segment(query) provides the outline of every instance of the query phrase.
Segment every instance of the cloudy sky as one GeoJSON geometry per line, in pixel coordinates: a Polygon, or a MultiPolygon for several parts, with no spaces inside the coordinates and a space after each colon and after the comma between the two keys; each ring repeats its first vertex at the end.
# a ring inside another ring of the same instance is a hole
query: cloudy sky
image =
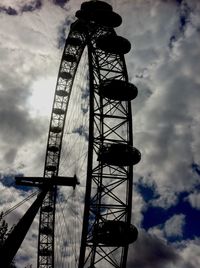
{"type": "MultiPolygon", "coordinates": [[[[200,106],[200,2],[196,0],[106,0],[123,19],[122,25],[116,29],[118,34],[130,40],[133,49],[126,56],[126,60],[130,81],[138,87],[139,95],[133,102],[134,145],[142,152],[142,160],[134,169],[133,222],[139,229],[140,233],[138,241],[130,247],[127,268],[176,268],[195,268],[200,266],[200,232],[199,228],[200,216],[199,212],[200,208],[200,106]]],[[[13,176],[17,174],[28,176],[42,176],[46,144],[51,108],[58,70],[65,38],[69,31],[69,24],[75,20],[74,14],[83,1],[76,0],[0,0],[0,125],[0,200],[1,210],[7,210],[31,192],[17,188],[13,184],[13,176]]],[[[38,220],[36,219],[17,257],[17,263],[20,268],[31,262],[35,268],[38,220]]],[[[6,219],[12,224],[30,204],[25,205],[6,219]]],[[[75,193],[67,193],[77,202],[82,200],[84,186],[75,193]]],[[[84,81],[78,81],[80,88],[84,86],[84,81]]],[[[71,213],[77,213],[77,209],[74,205],[71,213]]],[[[71,129],[68,137],[74,133],[71,129]]],[[[80,145],[83,152],[84,145],[80,145]]]]}

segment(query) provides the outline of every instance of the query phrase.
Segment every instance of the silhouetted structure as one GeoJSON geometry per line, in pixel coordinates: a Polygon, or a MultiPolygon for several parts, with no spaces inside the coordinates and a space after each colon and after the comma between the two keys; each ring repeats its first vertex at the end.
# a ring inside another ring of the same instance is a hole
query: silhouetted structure
{"type": "Polygon", "coordinates": [[[131,101],[136,97],[138,92],[136,86],[129,82],[124,56],[131,48],[130,41],[116,34],[114,28],[119,26],[122,21],[121,17],[113,11],[110,5],[101,1],[89,1],[82,4],[80,10],[76,12],[77,19],[71,26],[61,61],[55,93],[49,130],[43,178],[16,178],[17,183],[22,185],[37,186],[42,189],[42,193],[38,242],[38,255],[37,268],[54,268],[54,245],[55,211],[57,185],[76,186],[77,182],[76,178],[62,178],[58,176],[62,142],[65,120],[76,71],[84,49],[87,45],[88,53],[90,100],[89,137],[87,176],[83,225],[79,262],[79,268],[91,268],[106,267],[125,268],[129,244],[134,242],[137,238],[138,234],[136,227],[131,224],[133,173],[133,166],[141,160],[141,154],[133,145],[131,101]]]}

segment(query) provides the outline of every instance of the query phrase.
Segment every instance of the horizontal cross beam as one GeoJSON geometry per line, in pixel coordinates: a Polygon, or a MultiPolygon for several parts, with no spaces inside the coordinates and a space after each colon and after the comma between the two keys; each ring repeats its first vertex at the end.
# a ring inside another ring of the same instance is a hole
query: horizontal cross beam
{"type": "Polygon", "coordinates": [[[70,177],[56,176],[50,178],[42,177],[15,177],[16,185],[28,186],[43,187],[51,187],[55,185],[58,186],[72,186],[74,189],[79,183],[75,174],[75,176],[74,177],[70,177]]]}

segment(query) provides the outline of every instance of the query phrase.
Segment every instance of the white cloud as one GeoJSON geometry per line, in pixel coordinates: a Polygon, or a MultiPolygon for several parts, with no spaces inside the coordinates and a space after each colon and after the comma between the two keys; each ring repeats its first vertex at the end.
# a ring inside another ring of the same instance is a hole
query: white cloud
{"type": "Polygon", "coordinates": [[[165,241],[166,243],[166,238],[164,236],[164,231],[162,227],[163,227],[162,225],[159,225],[155,226],[151,228],[148,229],[148,233],[151,235],[155,236],[160,239],[165,241]]]}
{"type": "Polygon", "coordinates": [[[130,245],[129,252],[127,267],[148,268],[153,268],[151,267],[158,268],[162,267],[165,268],[192,268],[199,267],[200,263],[199,257],[200,251],[200,243],[198,238],[194,239],[195,240],[183,241],[172,245],[168,245],[166,241],[163,239],[158,238],[154,233],[150,234],[146,233],[141,229],[139,232],[138,240],[132,245],[130,245]]]}
{"type": "MultiPolygon", "coordinates": [[[[198,176],[191,172],[191,163],[199,160],[199,135],[200,131],[199,124],[199,111],[200,93],[199,88],[200,84],[198,71],[200,67],[199,62],[200,53],[199,44],[199,34],[194,25],[198,24],[192,20],[197,16],[196,9],[192,10],[191,23],[187,24],[184,33],[179,33],[179,9],[175,2],[168,2],[164,3],[160,1],[148,2],[142,3],[142,12],[135,16],[126,16],[131,12],[131,8],[127,11],[124,3],[124,9],[122,9],[125,19],[125,26],[129,32],[128,37],[134,45],[131,56],[127,57],[131,80],[137,84],[139,92],[138,98],[133,101],[134,121],[134,140],[135,146],[141,150],[142,156],[142,160],[135,168],[137,174],[146,177],[151,174],[148,179],[155,182],[160,198],[155,201],[157,205],[169,207],[177,201],[176,194],[181,191],[185,191],[190,190],[198,184],[198,176]],[[169,48],[170,37],[176,34],[176,40],[172,49],[169,48]],[[142,21],[143,16],[146,18],[142,21]],[[148,58],[150,54],[152,58],[148,58]]],[[[132,11],[136,13],[141,6],[136,2],[132,6],[132,11]]],[[[124,29],[120,33],[127,33],[124,29]]]]}
{"type": "Polygon", "coordinates": [[[193,268],[194,267],[199,267],[200,265],[200,257],[199,259],[200,253],[200,242],[199,238],[195,238],[197,239],[187,241],[180,243],[182,244],[179,251],[182,258],[183,262],[187,262],[191,264],[193,268]]]}
{"type": "MultiPolygon", "coordinates": [[[[130,80],[138,85],[139,95],[133,102],[134,122],[134,144],[142,151],[142,161],[135,169],[136,178],[143,177],[155,183],[157,192],[161,196],[151,204],[167,208],[176,204],[178,191],[190,190],[198,183],[198,178],[190,169],[191,161],[198,161],[200,144],[199,109],[200,95],[199,87],[200,83],[199,72],[200,66],[199,33],[197,29],[199,25],[199,1],[189,1],[193,10],[191,15],[190,22],[186,27],[185,33],[179,33],[179,11],[176,1],[124,1],[110,0],[114,8],[123,18],[123,25],[116,29],[117,33],[129,39],[132,45],[132,50],[126,57],[130,80]],[[177,35],[172,50],[168,46],[172,35],[177,35]]],[[[58,41],[61,30],[67,34],[70,28],[63,24],[65,19],[72,20],[76,11],[80,6],[81,0],[72,0],[66,6],[66,10],[51,4],[51,1],[44,1],[41,9],[32,13],[28,12],[17,16],[9,16],[0,12],[0,55],[1,59],[0,74],[0,91],[2,99],[1,107],[2,117],[1,133],[2,139],[0,145],[1,151],[6,153],[1,156],[1,170],[8,171],[12,169],[21,171],[28,175],[42,175],[48,127],[48,119],[39,117],[37,111],[33,116],[33,109],[29,105],[35,93],[34,88],[40,81],[50,76],[56,77],[62,52],[57,49],[58,41]]],[[[198,259],[193,253],[199,253],[199,245],[192,242],[185,247],[182,261],[173,250],[161,242],[154,236],[150,236],[143,234],[140,238],[135,250],[136,259],[132,261],[139,268],[151,268],[150,263],[155,263],[154,267],[173,267],[188,268],[199,267],[198,259]]],[[[151,233],[164,237],[163,232],[168,236],[181,236],[184,224],[184,215],[176,215],[165,223],[163,231],[159,227],[151,229],[151,233]]],[[[141,212],[147,207],[140,195],[134,191],[133,196],[133,223],[140,227],[143,217],[141,212]]],[[[3,0],[0,4],[12,7],[19,11],[22,6],[33,1],[16,0],[3,0]]],[[[188,199],[193,207],[199,208],[199,195],[194,192],[188,199]]],[[[14,196],[18,200],[19,196],[8,195],[2,187],[3,193],[0,198],[12,204],[14,196]]],[[[20,250],[31,255],[27,250],[28,243],[20,250]]],[[[38,233],[35,225],[33,232],[38,233]]],[[[29,252],[34,252],[33,247],[29,252]]]]}
{"type": "Polygon", "coordinates": [[[138,192],[133,189],[133,193],[132,204],[132,221],[135,226],[140,227],[143,219],[143,211],[145,211],[146,207],[147,207],[145,202],[144,201],[142,197],[138,192]]]}
{"type": "Polygon", "coordinates": [[[164,223],[153,227],[148,229],[148,233],[154,235],[155,235],[160,239],[167,241],[168,238],[180,238],[183,236],[183,232],[185,223],[185,215],[183,214],[175,214],[164,223]]]}
{"type": "Polygon", "coordinates": [[[176,264],[179,259],[179,257],[177,253],[174,249],[158,238],[154,235],[146,234],[143,230],[139,230],[139,234],[138,239],[134,244],[130,246],[129,252],[129,256],[128,260],[127,267],[149,268],[154,267],[154,268],[167,267],[175,267],[175,262],[176,264]]]}
{"type": "Polygon", "coordinates": [[[187,198],[187,199],[192,207],[198,209],[200,209],[200,193],[196,191],[190,194],[189,195],[187,198]]]}
{"type": "Polygon", "coordinates": [[[168,237],[182,237],[183,233],[183,228],[185,224],[185,215],[181,214],[177,215],[175,215],[173,216],[165,222],[164,229],[165,235],[168,237]]]}
{"type": "Polygon", "coordinates": [[[176,205],[178,201],[178,194],[177,196],[176,192],[173,192],[170,186],[162,186],[157,189],[157,192],[159,192],[159,197],[152,200],[150,203],[152,206],[163,207],[161,208],[167,209],[174,205],[176,205]]]}

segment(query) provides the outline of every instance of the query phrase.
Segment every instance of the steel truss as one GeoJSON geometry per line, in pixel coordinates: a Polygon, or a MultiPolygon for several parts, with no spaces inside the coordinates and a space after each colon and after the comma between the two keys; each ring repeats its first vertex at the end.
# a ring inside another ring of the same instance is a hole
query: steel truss
{"type": "Polygon", "coordinates": [[[131,105],[129,101],[115,101],[99,96],[99,87],[102,82],[108,79],[116,79],[124,81],[128,81],[128,77],[125,63],[124,56],[105,52],[96,47],[96,41],[101,36],[108,34],[115,34],[113,29],[102,27],[97,27],[94,34],[90,32],[87,40],[88,46],[89,67],[90,75],[90,107],[91,111],[90,118],[90,136],[89,141],[90,145],[89,152],[88,170],[85,205],[85,214],[84,218],[82,242],[80,256],[79,268],[87,267],[115,267],[117,268],[126,267],[126,262],[128,245],[113,247],[95,243],[95,227],[108,220],[117,221],[123,221],[130,224],[131,216],[132,190],[132,166],[115,166],[103,164],[97,160],[99,152],[103,146],[112,143],[122,143],[132,146],[133,141],[132,134],[132,124],[131,105]]]}
{"type": "MultiPolygon", "coordinates": [[[[54,99],[50,123],[47,145],[44,173],[44,177],[50,179],[58,176],[60,155],[61,153],[62,140],[67,110],[75,74],[83,51],[85,46],[85,36],[72,28],[66,41],[66,42],[60,66],[57,82],[54,99]]],[[[38,257],[37,268],[54,268],[54,239],[55,213],[56,197],[57,187],[53,186],[48,192],[42,204],[40,212],[38,247],[38,257]]]]}
{"type": "MultiPolygon", "coordinates": [[[[125,268],[126,264],[128,249],[128,243],[115,245],[110,245],[98,241],[96,234],[102,224],[106,222],[123,222],[128,226],[131,222],[132,184],[133,168],[131,164],[118,166],[104,163],[99,157],[100,152],[103,148],[112,144],[122,144],[130,147],[133,145],[131,104],[130,100],[126,101],[114,100],[104,97],[100,94],[99,89],[102,83],[107,80],[115,80],[128,82],[128,78],[124,56],[122,53],[116,53],[106,52],[97,46],[98,39],[103,36],[117,36],[112,27],[108,27],[93,23],[84,24],[81,20],[77,20],[72,26],[66,42],[61,62],[57,83],[52,111],[48,138],[44,173],[44,177],[50,179],[58,176],[60,158],[65,119],[73,83],[78,65],[85,46],[88,48],[88,58],[90,81],[90,111],[88,160],[86,190],[84,215],[81,245],[79,263],[79,268],[101,268],[106,267],[125,268]]],[[[54,230],[55,222],[56,186],[52,186],[51,190],[49,190],[41,206],[38,245],[38,268],[54,268],[54,230]]]]}

